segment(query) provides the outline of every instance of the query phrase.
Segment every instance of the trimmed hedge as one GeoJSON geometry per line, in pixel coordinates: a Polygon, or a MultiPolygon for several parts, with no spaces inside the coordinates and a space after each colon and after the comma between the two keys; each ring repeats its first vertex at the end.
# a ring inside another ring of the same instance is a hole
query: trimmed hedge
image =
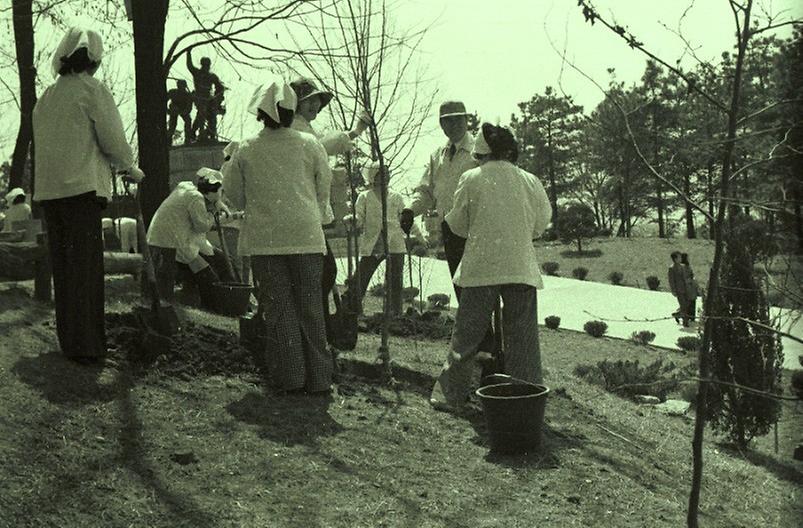
{"type": "Polygon", "coordinates": [[[545,325],[546,327],[554,330],[559,328],[561,320],[560,317],[552,315],[553,316],[547,316],[545,319],[545,325]]]}
{"type": "Polygon", "coordinates": [[[584,327],[585,332],[594,337],[598,338],[603,336],[607,331],[608,326],[605,322],[596,320],[585,322],[584,327]]]}

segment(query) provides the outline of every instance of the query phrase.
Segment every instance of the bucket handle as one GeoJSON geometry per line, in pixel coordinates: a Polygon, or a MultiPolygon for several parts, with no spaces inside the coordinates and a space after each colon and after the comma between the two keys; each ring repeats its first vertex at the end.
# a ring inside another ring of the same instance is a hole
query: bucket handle
{"type": "Polygon", "coordinates": [[[535,386],[538,384],[524,380],[505,374],[498,373],[489,375],[484,378],[497,377],[505,378],[511,382],[526,385],[535,386]]]}

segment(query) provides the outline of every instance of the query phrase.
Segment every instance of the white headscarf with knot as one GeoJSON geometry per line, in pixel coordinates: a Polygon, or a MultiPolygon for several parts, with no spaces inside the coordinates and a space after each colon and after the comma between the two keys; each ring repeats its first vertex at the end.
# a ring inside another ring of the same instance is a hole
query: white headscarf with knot
{"type": "Polygon", "coordinates": [[[252,97],[247,110],[254,115],[258,115],[258,110],[262,110],[276,122],[280,122],[278,107],[290,110],[295,111],[297,106],[297,97],[294,91],[290,85],[282,81],[273,81],[259,86],[252,97]]]}
{"type": "Polygon", "coordinates": [[[66,32],[53,56],[51,65],[54,77],[58,77],[62,64],[61,59],[69,57],[76,51],[81,48],[86,48],[89,59],[94,62],[100,62],[103,55],[103,44],[100,36],[96,31],[73,27],[66,32]]]}

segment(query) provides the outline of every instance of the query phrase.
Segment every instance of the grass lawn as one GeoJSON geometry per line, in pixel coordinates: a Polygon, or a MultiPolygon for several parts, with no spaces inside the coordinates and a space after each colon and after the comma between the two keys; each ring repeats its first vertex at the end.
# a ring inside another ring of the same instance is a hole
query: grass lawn
{"type": "MultiPolygon", "coordinates": [[[[596,238],[583,244],[583,252],[578,254],[576,244],[566,245],[556,242],[538,242],[535,247],[539,264],[550,261],[559,263],[559,276],[572,278],[572,270],[578,267],[588,268],[587,281],[610,283],[608,276],[615,271],[623,273],[623,285],[647,289],[646,277],[653,275],[660,279],[659,291],[669,291],[667,272],[671,264],[670,253],[676,251],[687,253],[698,282],[704,287],[708,278],[708,271],[713,261],[713,241],[701,239],[663,239],[655,237],[633,238],[596,238]]],[[[797,292],[799,299],[803,282],[803,258],[782,256],[775,259],[769,273],[775,282],[797,292]]],[[[770,293],[770,299],[773,304],[784,307],[794,307],[789,299],[775,291],[770,293]]]]}
{"type": "MultiPolygon", "coordinates": [[[[182,318],[203,329],[207,343],[200,350],[213,365],[207,374],[188,377],[166,368],[141,371],[122,351],[103,369],[82,368],[62,359],[56,350],[51,307],[30,301],[30,284],[0,286],[0,527],[230,527],[239,526],[296,527],[567,527],[675,527],[683,525],[691,470],[690,456],[691,418],[670,416],[612,395],[572,375],[575,364],[614,359],[693,361],[675,352],[561,330],[541,332],[546,382],[553,390],[547,405],[544,451],[515,457],[490,454],[482,416],[459,418],[431,410],[425,398],[443,359],[446,343],[395,338],[389,343],[398,384],[391,387],[369,376],[379,344],[378,336],[361,334],[357,350],[341,355],[343,374],[331,399],[292,396],[278,397],[266,392],[252,365],[226,360],[236,356],[236,321],[190,309],[182,310],[182,318]]],[[[761,439],[750,452],[737,453],[707,438],[700,524],[707,527],[755,526],[796,527],[803,511],[800,504],[801,464],[791,460],[791,448],[801,437],[799,410],[790,405],[780,427],[781,453],[775,457],[770,439],[761,439]]],[[[125,313],[134,294],[132,279],[110,279],[107,309],[125,313]]]]}

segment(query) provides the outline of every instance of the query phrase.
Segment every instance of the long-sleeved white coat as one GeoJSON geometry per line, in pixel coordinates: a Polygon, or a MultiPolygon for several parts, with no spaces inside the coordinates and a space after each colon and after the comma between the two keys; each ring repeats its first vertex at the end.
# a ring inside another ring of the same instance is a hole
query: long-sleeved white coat
{"type": "Polygon", "coordinates": [[[454,233],[467,239],[464,255],[454,277],[455,284],[462,287],[472,287],[505,284],[524,284],[543,289],[543,284],[532,241],[543,233],[550,221],[552,210],[546,192],[538,178],[506,161],[489,161],[477,168],[465,172],[460,179],[454,198],[453,208],[446,216],[446,221],[454,233]]]}
{"type": "Polygon", "coordinates": [[[270,255],[326,253],[322,226],[333,220],[329,202],[332,176],[325,150],[314,136],[287,128],[274,129],[264,128],[258,135],[242,142],[238,150],[223,168],[225,194],[235,207],[245,212],[238,243],[238,254],[243,255],[270,255]]]}
{"type": "Polygon", "coordinates": [[[100,197],[109,198],[111,194],[111,176],[113,169],[122,170],[130,168],[133,163],[133,153],[127,141],[119,112],[111,93],[100,81],[85,73],[59,76],[55,83],[48,87],[38,100],[33,112],[34,141],[36,146],[35,166],[36,178],[34,200],[39,201],[70,197],[94,191],[100,197]]]}

